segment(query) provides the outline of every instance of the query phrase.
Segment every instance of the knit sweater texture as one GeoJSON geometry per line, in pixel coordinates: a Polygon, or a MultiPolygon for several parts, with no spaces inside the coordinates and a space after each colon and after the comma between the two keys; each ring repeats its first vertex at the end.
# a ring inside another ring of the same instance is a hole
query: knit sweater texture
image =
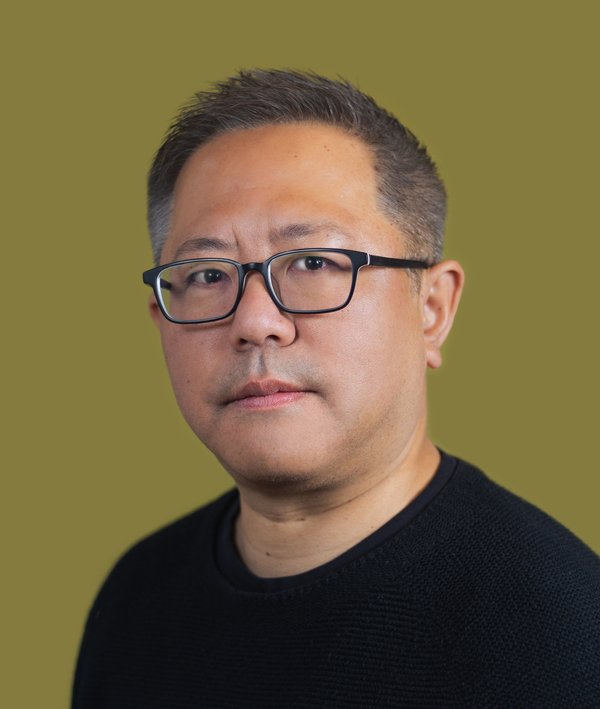
{"type": "Polygon", "coordinates": [[[497,485],[471,465],[443,453],[440,468],[425,490],[386,525],[338,558],[308,572],[286,578],[262,579],[251,574],[236,554],[231,529],[240,504],[236,490],[134,545],[117,563],[98,594],[87,620],[73,687],[73,709],[229,709],[242,708],[279,709],[400,707],[405,708],[600,708],[600,558],[565,528],[535,507],[497,485]]]}

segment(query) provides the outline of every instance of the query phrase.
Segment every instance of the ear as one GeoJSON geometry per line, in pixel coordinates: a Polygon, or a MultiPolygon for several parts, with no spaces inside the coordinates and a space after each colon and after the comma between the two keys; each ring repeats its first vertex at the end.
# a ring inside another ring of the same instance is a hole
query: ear
{"type": "Polygon", "coordinates": [[[464,283],[464,272],[460,264],[455,261],[444,261],[430,268],[424,275],[421,287],[423,327],[427,367],[434,369],[440,367],[442,362],[441,347],[450,332],[459,303],[464,283]]]}
{"type": "Polygon", "coordinates": [[[149,311],[151,318],[156,326],[159,327],[160,320],[163,316],[157,303],[154,293],[151,293],[148,302],[149,311]]]}

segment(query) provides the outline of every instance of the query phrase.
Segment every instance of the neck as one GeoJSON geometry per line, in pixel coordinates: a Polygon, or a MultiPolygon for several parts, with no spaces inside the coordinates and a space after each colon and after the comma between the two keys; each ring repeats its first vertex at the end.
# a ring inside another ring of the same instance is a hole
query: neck
{"type": "Polygon", "coordinates": [[[260,577],[276,577],[294,575],[313,569],[337,557],[383,525],[410,503],[426,486],[435,474],[440,460],[439,453],[428,438],[423,438],[419,445],[408,446],[401,457],[386,469],[359,476],[356,480],[323,492],[315,491],[308,495],[274,499],[254,490],[240,489],[240,514],[236,522],[235,541],[239,554],[250,571],[260,577]]]}

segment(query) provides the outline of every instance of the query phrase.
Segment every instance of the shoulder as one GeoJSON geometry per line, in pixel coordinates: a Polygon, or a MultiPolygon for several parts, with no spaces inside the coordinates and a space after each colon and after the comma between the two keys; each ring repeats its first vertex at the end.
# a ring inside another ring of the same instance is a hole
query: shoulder
{"type": "Polygon", "coordinates": [[[231,490],[212,502],[170,523],[133,544],[117,561],[108,575],[98,594],[91,616],[102,606],[117,598],[138,597],[140,593],[157,592],[167,583],[172,584],[178,579],[186,576],[191,568],[200,573],[202,566],[206,567],[210,561],[214,537],[221,517],[233,502],[237,495],[237,490],[231,490]]]}
{"type": "Polygon", "coordinates": [[[514,593],[519,585],[526,591],[525,596],[531,600],[542,597],[556,601],[561,595],[575,592],[581,597],[600,596],[600,557],[564,526],[540,509],[489,479],[482,471],[463,461],[458,461],[453,479],[438,498],[444,513],[439,518],[445,541],[445,549],[453,555],[454,562],[462,571],[461,579],[476,585],[492,584],[498,590],[510,584],[514,593]]]}
{"type": "Polygon", "coordinates": [[[475,608],[481,600],[482,608],[489,609],[495,603],[496,610],[531,607],[533,613],[563,604],[576,611],[586,605],[600,612],[600,557],[565,527],[540,509],[494,482],[479,469],[463,461],[457,460],[452,478],[403,536],[406,541],[415,540],[418,553],[412,556],[413,563],[428,565],[444,583],[430,592],[445,602],[454,595],[458,607],[467,599],[475,608]]]}
{"type": "MultiPolygon", "coordinates": [[[[564,706],[589,706],[576,703],[583,697],[598,697],[600,690],[600,558],[570,531],[534,505],[503,488],[471,465],[459,461],[452,481],[439,496],[438,539],[443,529],[443,543],[439,545],[436,560],[440,588],[429,596],[435,608],[441,634],[448,646],[452,646],[458,675],[474,666],[480,669],[479,676],[491,678],[501,672],[513,677],[513,690],[504,689],[507,705],[520,706],[519,692],[525,688],[553,706],[556,697],[564,697],[564,706]]],[[[488,691],[490,687],[484,684],[472,690],[477,693],[488,691]]]]}
{"type": "Polygon", "coordinates": [[[563,525],[536,506],[501,486],[473,465],[459,460],[454,474],[453,485],[448,485],[447,510],[459,540],[472,547],[474,552],[478,550],[488,558],[496,556],[523,565],[525,572],[534,561],[534,568],[549,569],[553,563],[573,563],[580,568],[588,568],[596,573],[600,572],[600,557],[563,525]]]}
{"type": "Polygon", "coordinates": [[[115,564],[100,589],[88,615],[81,643],[73,687],[73,706],[83,705],[81,698],[85,687],[94,687],[100,680],[100,665],[108,672],[113,657],[122,657],[114,649],[128,647],[139,640],[140,632],[148,634],[148,638],[156,634],[156,626],[160,626],[168,634],[169,616],[168,610],[185,606],[189,599],[197,597],[198,589],[211,574],[213,540],[221,518],[238,495],[234,489],[211,503],[162,528],[133,545],[115,564]]]}

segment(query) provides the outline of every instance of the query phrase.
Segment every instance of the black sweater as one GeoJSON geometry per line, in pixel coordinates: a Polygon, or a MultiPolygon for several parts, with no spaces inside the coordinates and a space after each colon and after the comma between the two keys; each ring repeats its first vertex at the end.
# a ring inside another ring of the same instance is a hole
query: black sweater
{"type": "Polygon", "coordinates": [[[411,707],[600,708],[600,559],[576,537],[544,513],[493,483],[481,471],[444,454],[438,473],[423,492],[390,522],[348,552],[319,568],[296,576],[267,580],[253,576],[235,554],[231,531],[240,500],[234,491],[138,543],[116,565],[101,590],[90,613],[82,643],[73,692],[73,709],[309,708],[322,707],[411,707]]]}

